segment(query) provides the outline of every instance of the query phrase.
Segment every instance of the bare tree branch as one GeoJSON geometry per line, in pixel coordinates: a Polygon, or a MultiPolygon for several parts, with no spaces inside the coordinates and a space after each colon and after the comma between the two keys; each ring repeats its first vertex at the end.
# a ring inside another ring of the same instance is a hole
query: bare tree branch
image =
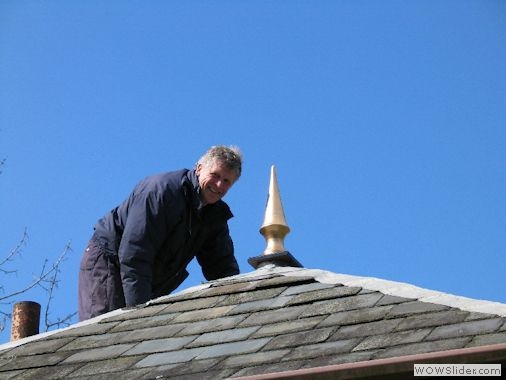
{"type": "MultiPolygon", "coordinates": [[[[2,284],[6,281],[0,281],[0,305],[9,305],[13,304],[16,297],[29,291],[36,287],[40,287],[47,292],[48,298],[45,310],[45,323],[46,331],[53,327],[67,326],[71,324],[71,320],[77,313],[72,313],[62,318],[57,318],[56,322],[51,322],[49,318],[51,304],[54,300],[54,293],[57,288],[59,283],[58,276],[60,274],[61,264],[72,250],[70,246],[70,241],[65,246],[63,251],[57,259],[49,266],[46,258],[39,274],[33,278],[31,282],[14,291],[7,291],[2,284]]],[[[16,258],[20,257],[23,249],[26,245],[28,240],[28,235],[26,227],[22,236],[18,243],[4,258],[0,259],[0,275],[8,275],[17,274],[18,270],[6,268],[6,265],[16,260],[16,258]]],[[[6,322],[12,318],[12,314],[0,309],[0,333],[5,329],[6,322]]],[[[0,160],[0,175],[7,159],[4,158],[0,160]]]]}
{"type": "MultiPolygon", "coordinates": [[[[48,280],[49,284],[49,288],[45,290],[47,290],[48,296],[48,300],[45,309],[45,324],[46,328],[45,331],[48,331],[50,328],[55,327],[67,326],[71,324],[71,319],[78,313],[76,312],[69,314],[63,318],[57,318],[56,322],[51,322],[49,318],[50,310],[50,305],[54,298],[54,292],[56,288],[58,288],[59,283],[58,276],[60,272],[59,263],[58,264],[53,272],[50,279],[48,280]]],[[[68,242],[61,256],[62,260],[64,259],[69,251],[71,251],[70,242],[68,242]]]]}
{"type": "Polygon", "coordinates": [[[5,274],[15,273],[17,271],[15,270],[10,271],[2,268],[3,265],[8,262],[14,260],[15,256],[20,255],[23,248],[26,244],[28,240],[27,228],[26,230],[26,227],[21,238],[15,248],[11,250],[11,252],[1,261],[0,262],[0,272],[4,273],[5,274]]]}
{"type": "Polygon", "coordinates": [[[52,274],[58,271],[59,266],[64,259],[67,254],[70,250],[70,243],[67,243],[63,253],[59,256],[49,269],[46,269],[47,264],[48,260],[46,259],[39,275],[39,276],[34,278],[32,282],[25,286],[25,287],[4,296],[0,296],[0,302],[24,293],[37,286],[43,286],[44,282],[47,282],[52,274]]]}
{"type": "MultiPolygon", "coordinates": [[[[0,296],[0,304],[9,305],[13,303],[12,299],[21,294],[23,294],[38,286],[47,292],[48,298],[45,308],[45,318],[44,323],[46,332],[53,327],[69,326],[72,322],[72,318],[78,313],[71,313],[62,318],[58,317],[56,321],[52,322],[49,317],[51,304],[54,300],[54,293],[58,286],[59,281],[58,276],[60,273],[61,265],[68,255],[72,250],[69,241],[65,246],[63,251],[57,259],[49,266],[46,258],[39,274],[33,278],[33,280],[25,286],[18,289],[5,295],[0,296]]],[[[0,332],[4,330],[7,320],[12,319],[12,314],[4,311],[0,310],[0,332]]],[[[8,255],[8,259],[3,260],[2,264],[12,260],[19,252],[24,243],[19,243],[17,247],[8,255]]],[[[3,273],[9,274],[17,271],[3,271],[3,273]]],[[[26,241],[26,233],[23,237],[26,241]]]]}
{"type": "Polygon", "coordinates": [[[12,314],[3,312],[4,311],[0,311],[0,332],[4,330],[6,322],[6,321],[12,318],[12,314]]]}

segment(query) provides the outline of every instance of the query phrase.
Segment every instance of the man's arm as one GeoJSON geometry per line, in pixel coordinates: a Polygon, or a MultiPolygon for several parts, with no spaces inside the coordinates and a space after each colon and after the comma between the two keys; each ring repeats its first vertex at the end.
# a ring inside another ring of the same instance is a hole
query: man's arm
{"type": "Polygon", "coordinates": [[[229,233],[229,229],[226,222],[218,225],[213,230],[211,236],[204,245],[201,251],[197,256],[197,260],[202,268],[202,272],[207,280],[213,280],[234,275],[239,274],[239,267],[234,254],[234,245],[229,233]]]}
{"type": "Polygon", "coordinates": [[[128,217],[118,251],[121,275],[126,306],[134,306],[149,301],[151,297],[152,277],[152,268],[156,253],[161,246],[166,228],[166,221],[161,209],[161,201],[155,193],[146,191],[135,194],[129,206],[128,217]]]}

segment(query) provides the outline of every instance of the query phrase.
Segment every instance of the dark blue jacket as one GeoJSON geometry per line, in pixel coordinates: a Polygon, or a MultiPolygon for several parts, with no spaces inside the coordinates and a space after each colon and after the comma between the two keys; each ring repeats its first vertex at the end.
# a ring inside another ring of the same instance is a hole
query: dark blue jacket
{"type": "Polygon", "coordinates": [[[194,170],[185,169],[148,177],[141,181],[126,200],[98,221],[95,227],[95,236],[105,247],[112,259],[119,259],[120,270],[126,306],[133,306],[157,297],[168,294],[179,286],[188,275],[186,267],[191,260],[196,257],[207,281],[240,273],[234,254],[233,242],[230,237],[227,221],[233,216],[227,204],[221,200],[216,203],[202,207],[199,195],[198,180],[194,170]]]}

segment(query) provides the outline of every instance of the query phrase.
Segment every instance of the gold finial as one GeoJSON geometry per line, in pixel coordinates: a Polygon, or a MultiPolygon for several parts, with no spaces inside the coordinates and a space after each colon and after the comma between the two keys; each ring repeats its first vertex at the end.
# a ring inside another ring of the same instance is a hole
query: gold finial
{"type": "Polygon", "coordinates": [[[291,231],[286,222],[278,186],[275,167],[276,166],[272,165],[268,197],[263,223],[260,229],[260,233],[266,238],[267,246],[263,253],[265,255],[276,253],[285,252],[284,243],[284,237],[291,231]]]}
{"type": "Polygon", "coordinates": [[[266,238],[267,246],[262,255],[254,257],[249,257],[248,262],[253,268],[257,269],[266,265],[271,265],[285,267],[303,267],[299,261],[284,248],[284,238],[290,231],[285,219],[277,182],[275,167],[271,165],[271,175],[267,202],[263,224],[260,229],[260,233],[266,238]]]}

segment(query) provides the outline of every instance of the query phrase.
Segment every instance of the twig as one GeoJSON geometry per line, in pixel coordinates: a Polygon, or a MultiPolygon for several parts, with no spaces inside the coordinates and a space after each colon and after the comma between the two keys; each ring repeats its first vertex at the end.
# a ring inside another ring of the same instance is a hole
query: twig
{"type": "Polygon", "coordinates": [[[12,298],[20,294],[26,293],[26,292],[39,285],[40,286],[53,273],[58,270],[59,266],[64,259],[69,250],[71,252],[70,243],[66,244],[64,251],[53,264],[51,268],[46,271],[47,258],[46,259],[40,274],[38,278],[36,278],[29,284],[23,288],[19,290],[5,296],[0,297],[0,301],[7,299],[12,298]]]}
{"type": "MultiPolygon", "coordinates": [[[[50,322],[49,315],[50,305],[54,298],[54,291],[58,286],[59,281],[58,281],[57,277],[60,271],[58,264],[54,269],[51,279],[47,281],[49,281],[49,288],[45,290],[48,292],[48,300],[45,309],[45,321],[46,331],[55,326],[59,327],[63,325],[67,326],[71,323],[70,321],[77,313],[75,312],[66,316],[62,319],[58,318],[56,322],[50,322]]],[[[70,243],[67,243],[62,257],[66,255],[70,249],[70,243]]]]}
{"type": "Polygon", "coordinates": [[[23,247],[25,246],[28,240],[28,236],[26,226],[23,232],[23,234],[21,238],[15,248],[11,250],[11,252],[1,261],[0,262],[0,271],[4,273],[5,274],[13,273],[17,272],[15,270],[11,271],[3,269],[2,266],[6,263],[13,260],[14,259],[16,255],[20,255],[23,247]]]}

